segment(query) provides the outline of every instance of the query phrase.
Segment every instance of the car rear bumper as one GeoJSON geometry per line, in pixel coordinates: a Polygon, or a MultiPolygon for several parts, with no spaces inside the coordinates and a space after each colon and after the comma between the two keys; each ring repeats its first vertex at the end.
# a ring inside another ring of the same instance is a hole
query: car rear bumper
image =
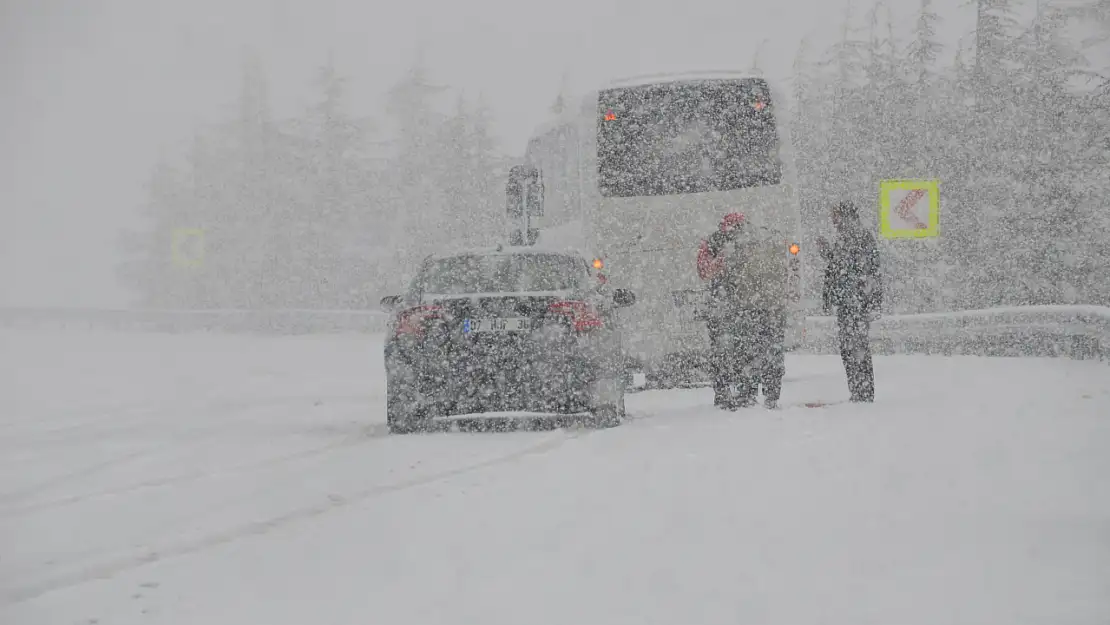
{"type": "Polygon", "coordinates": [[[469,352],[453,353],[447,350],[429,353],[400,349],[386,350],[386,366],[390,392],[398,394],[396,398],[431,416],[442,417],[496,413],[577,414],[587,412],[591,404],[590,390],[593,382],[602,375],[603,368],[600,360],[581,353],[535,353],[524,350],[490,357],[486,354],[469,352]]]}

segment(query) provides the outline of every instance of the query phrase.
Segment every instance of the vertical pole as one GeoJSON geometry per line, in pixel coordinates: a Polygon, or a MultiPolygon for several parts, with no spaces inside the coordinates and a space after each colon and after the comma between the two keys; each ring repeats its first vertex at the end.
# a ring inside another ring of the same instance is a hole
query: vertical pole
{"type": "Polygon", "coordinates": [[[523,222],[522,241],[522,245],[528,246],[528,232],[530,227],[529,204],[529,197],[532,183],[530,174],[522,182],[522,216],[523,222]]]}

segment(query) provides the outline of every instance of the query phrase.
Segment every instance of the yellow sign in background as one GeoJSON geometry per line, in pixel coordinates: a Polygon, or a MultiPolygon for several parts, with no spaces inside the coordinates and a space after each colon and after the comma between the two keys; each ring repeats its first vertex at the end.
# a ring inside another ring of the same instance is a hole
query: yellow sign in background
{"type": "Polygon", "coordinates": [[[939,180],[888,180],[880,182],[880,224],[881,234],[888,239],[901,238],[934,238],[939,236],[939,180]]]}
{"type": "Polygon", "coordinates": [[[175,265],[182,267],[200,267],[204,260],[204,231],[196,228],[181,228],[173,231],[171,247],[172,258],[175,265]]]}

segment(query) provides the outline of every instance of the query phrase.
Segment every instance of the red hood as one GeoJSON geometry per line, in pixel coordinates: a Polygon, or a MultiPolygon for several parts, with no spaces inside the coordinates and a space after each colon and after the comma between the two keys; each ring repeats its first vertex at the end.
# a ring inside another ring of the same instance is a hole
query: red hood
{"type": "Polygon", "coordinates": [[[745,220],[743,213],[727,213],[722,219],[719,225],[720,230],[726,232],[731,230],[734,228],[743,224],[745,220]]]}

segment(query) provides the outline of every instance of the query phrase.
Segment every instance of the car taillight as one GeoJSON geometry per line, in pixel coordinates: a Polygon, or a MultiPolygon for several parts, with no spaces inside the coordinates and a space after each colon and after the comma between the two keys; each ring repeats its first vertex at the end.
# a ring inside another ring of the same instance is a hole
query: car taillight
{"type": "Polygon", "coordinates": [[[422,336],[424,332],[423,324],[426,320],[442,318],[442,309],[437,306],[419,306],[414,308],[406,309],[399,314],[398,321],[396,327],[396,335],[406,335],[418,337],[422,336]]]}
{"type": "Polygon", "coordinates": [[[580,301],[559,301],[550,304],[549,311],[555,313],[564,315],[571,319],[574,329],[579,332],[602,327],[603,323],[600,315],[595,308],[586,302],[580,301]]]}

